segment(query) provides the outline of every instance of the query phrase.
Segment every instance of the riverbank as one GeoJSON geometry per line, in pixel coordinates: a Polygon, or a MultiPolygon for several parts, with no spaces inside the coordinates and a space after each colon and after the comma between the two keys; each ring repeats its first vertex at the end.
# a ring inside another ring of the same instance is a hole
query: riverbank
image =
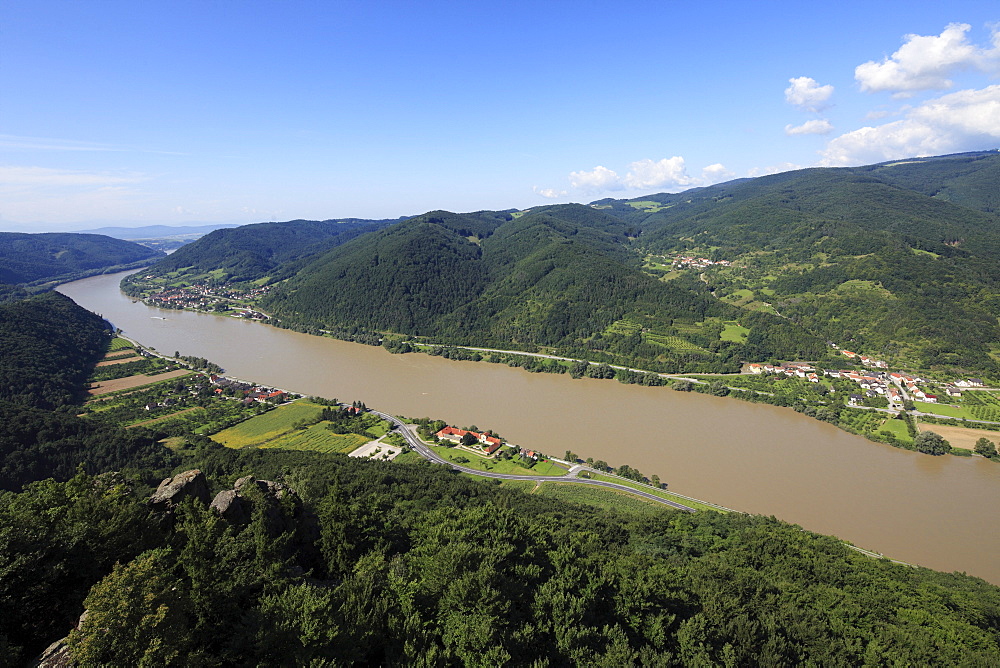
{"type": "Polygon", "coordinates": [[[693,392],[681,392],[527,371],[502,364],[465,364],[431,355],[391,355],[382,347],[353,344],[236,319],[186,311],[164,311],[134,302],[119,291],[120,276],[95,277],[61,287],[60,291],[122,328],[126,335],[162,350],[212,359],[235,377],[253,378],[273,387],[294,387],[311,396],[353,397],[396,415],[435,416],[457,425],[486,425],[523,447],[557,454],[569,449],[582,458],[602,459],[614,466],[625,463],[668,480],[672,490],[755,514],[772,515],[820,533],[840,537],[866,549],[942,570],[963,570],[1000,583],[1000,536],[981,528],[992,525],[1000,467],[976,457],[929,457],[871,442],[792,411],[693,392]]]}

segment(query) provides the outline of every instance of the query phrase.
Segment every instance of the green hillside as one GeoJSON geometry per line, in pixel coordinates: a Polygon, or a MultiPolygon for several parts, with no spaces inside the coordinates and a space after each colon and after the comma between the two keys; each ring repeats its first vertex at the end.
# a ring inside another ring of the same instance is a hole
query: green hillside
{"type": "MultiPolygon", "coordinates": [[[[578,204],[536,208],[516,218],[498,215],[490,227],[470,235],[478,219],[444,212],[433,212],[355,240],[312,261],[260,303],[286,325],[309,326],[326,330],[362,329],[421,337],[437,342],[526,349],[545,347],[562,353],[608,361],[642,363],[651,368],[672,371],[700,365],[707,370],[733,365],[740,345],[722,341],[718,335],[699,336],[699,323],[714,319],[736,316],[737,310],[715,300],[698,280],[664,283],[640,270],[641,258],[628,244],[638,228],[616,217],[578,204]]],[[[775,318],[762,314],[761,323],[775,318]]]]}
{"type": "Polygon", "coordinates": [[[252,280],[269,286],[259,305],[285,326],[373,342],[386,335],[448,344],[535,350],[662,371],[735,371],[742,361],[805,359],[834,364],[833,342],[885,359],[895,366],[953,374],[968,373],[1000,378],[1000,220],[994,206],[1000,180],[1000,153],[982,152],[839,169],[808,169],[629,200],[604,199],[590,204],[539,207],[521,212],[429,213],[391,225],[358,224],[331,237],[328,223],[292,222],[218,231],[184,248],[149,270],[169,283],[252,280]],[[682,267],[681,256],[722,262],[682,267]]]}
{"type": "Polygon", "coordinates": [[[329,249],[361,235],[387,225],[388,221],[335,220],[319,221],[296,220],[282,223],[262,223],[215,230],[194,242],[182,247],[156,264],[149,273],[160,276],[174,272],[192,280],[211,274],[216,280],[249,281],[263,278],[281,266],[329,249]]]}
{"type": "Polygon", "coordinates": [[[95,234],[51,233],[30,234],[22,233],[0,232],[0,283],[20,284],[57,280],[69,280],[103,270],[126,269],[143,262],[149,262],[164,256],[161,252],[150,249],[135,243],[95,234]]]}
{"type": "Polygon", "coordinates": [[[764,305],[819,337],[883,357],[898,365],[952,372],[999,373],[993,353],[1000,338],[997,322],[1000,288],[995,263],[1000,257],[1000,218],[990,212],[989,198],[981,196],[984,183],[997,183],[1000,155],[991,152],[852,169],[811,169],[728,183],[674,195],[643,198],[666,206],[631,206],[626,200],[603,204],[644,229],[639,244],[646,253],[661,256],[694,255],[731,261],[731,266],[711,267],[700,275],[724,301],[746,308],[764,305]],[[976,208],[961,207],[949,199],[976,203],[976,208]]]}

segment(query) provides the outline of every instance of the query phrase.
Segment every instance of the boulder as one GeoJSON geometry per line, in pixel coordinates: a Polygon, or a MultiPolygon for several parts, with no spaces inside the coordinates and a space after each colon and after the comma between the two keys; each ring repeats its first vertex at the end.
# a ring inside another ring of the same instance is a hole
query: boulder
{"type": "Polygon", "coordinates": [[[181,473],[171,478],[164,479],[147,502],[156,510],[170,511],[188,497],[200,500],[203,504],[208,504],[210,500],[210,495],[207,481],[203,473],[196,469],[181,473]]]}
{"type": "Polygon", "coordinates": [[[218,493],[212,502],[210,507],[218,513],[223,518],[231,523],[243,524],[249,521],[250,517],[249,509],[246,503],[236,490],[227,490],[218,493]]]}

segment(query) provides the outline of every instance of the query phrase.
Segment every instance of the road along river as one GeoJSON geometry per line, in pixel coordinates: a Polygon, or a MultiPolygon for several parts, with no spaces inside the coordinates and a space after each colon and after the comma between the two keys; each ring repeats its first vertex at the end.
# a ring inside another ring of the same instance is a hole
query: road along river
{"type": "Polygon", "coordinates": [[[224,316],[150,308],[123,295],[117,287],[124,274],[88,278],[58,288],[80,305],[104,316],[131,337],[164,353],[202,356],[224,367],[230,375],[300,392],[348,401],[362,400],[369,406],[392,414],[443,419],[453,424],[493,429],[512,442],[560,457],[567,449],[584,458],[603,459],[613,466],[625,463],[667,481],[673,491],[752,513],[777,516],[812,531],[833,535],[891,558],[947,571],[964,571],[1000,585],[1000,464],[978,458],[932,457],[873,443],[787,409],[698,394],[526,371],[493,364],[453,361],[421,354],[392,355],[380,348],[311,336],[224,316]]]}

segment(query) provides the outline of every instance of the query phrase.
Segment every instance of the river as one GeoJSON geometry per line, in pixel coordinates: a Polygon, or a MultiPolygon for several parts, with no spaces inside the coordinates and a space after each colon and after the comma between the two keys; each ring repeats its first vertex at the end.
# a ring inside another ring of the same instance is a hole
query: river
{"type": "Polygon", "coordinates": [[[363,402],[380,410],[405,416],[439,418],[458,425],[493,429],[512,442],[558,456],[570,449],[579,456],[605,460],[612,465],[628,464],[648,475],[657,474],[676,492],[751,513],[772,515],[815,532],[833,535],[895,559],[944,571],[963,571],[1000,585],[1000,464],[979,458],[933,457],[873,443],[787,409],[698,394],[559,375],[539,374],[495,364],[453,361],[421,354],[392,355],[381,348],[317,337],[223,316],[152,308],[124,296],[117,287],[125,273],[87,278],[58,288],[82,306],[105,317],[128,336],[163,353],[202,356],[222,366],[229,375],[306,394],[363,402]]]}

